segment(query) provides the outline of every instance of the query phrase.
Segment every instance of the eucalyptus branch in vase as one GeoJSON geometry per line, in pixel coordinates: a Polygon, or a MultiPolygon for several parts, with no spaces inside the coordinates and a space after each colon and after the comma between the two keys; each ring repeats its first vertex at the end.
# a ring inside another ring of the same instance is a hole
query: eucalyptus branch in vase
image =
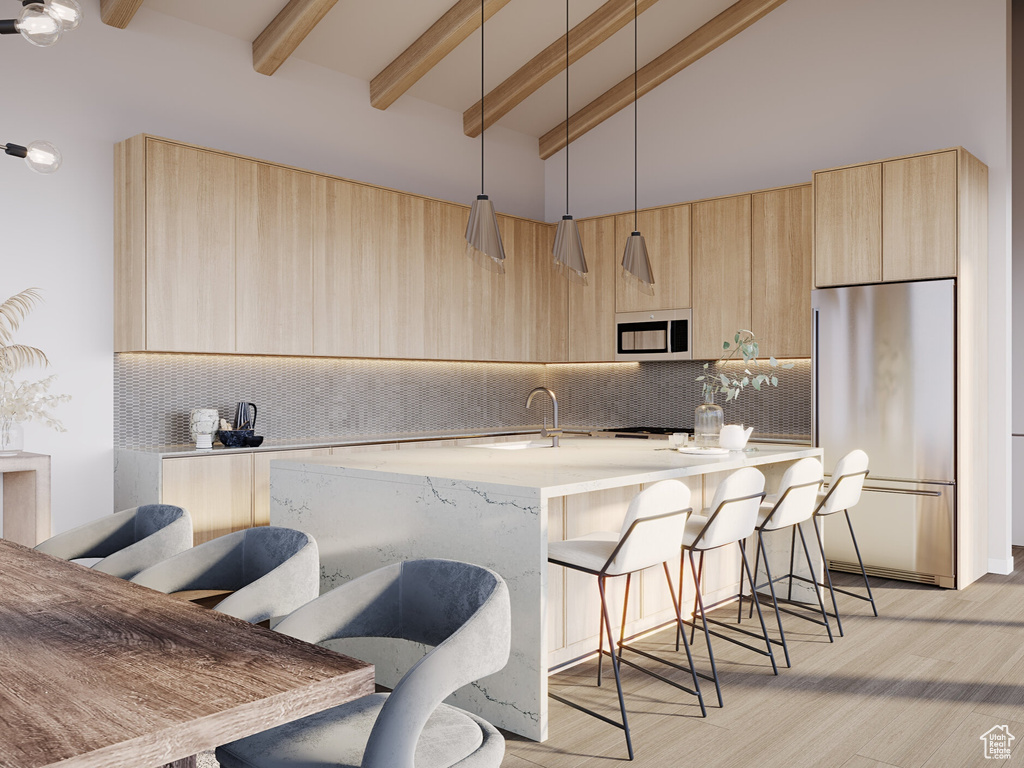
{"type": "MultiPolygon", "coordinates": [[[[748,385],[758,392],[765,386],[777,387],[778,379],[774,373],[752,372],[751,368],[759,368],[758,354],[759,348],[754,332],[743,329],[737,331],[732,342],[723,341],[723,353],[712,370],[710,362],[704,362],[702,374],[695,379],[702,385],[703,403],[696,409],[694,428],[696,444],[701,447],[714,447],[718,445],[719,434],[724,423],[724,414],[722,408],[714,403],[715,393],[725,394],[727,402],[735,400],[748,385]],[[737,354],[743,359],[742,373],[734,372],[731,366],[725,366],[731,361],[738,361],[737,354]]],[[[794,367],[793,363],[780,364],[773,356],[768,360],[770,367],[788,369],[794,367]]]]}
{"type": "Polygon", "coordinates": [[[15,381],[15,373],[29,366],[49,367],[49,361],[44,352],[36,347],[13,343],[13,335],[27,315],[41,300],[39,289],[29,288],[9,298],[0,305],[0,454],[18,453],[21,449],[21,422],[37,421],[58,431],[66,431],[62,423],[51,414],[51,409],[71,399],[68,395],[50,394],[49,389],[56,376],[52,375],[37,381],[15,381]]]}

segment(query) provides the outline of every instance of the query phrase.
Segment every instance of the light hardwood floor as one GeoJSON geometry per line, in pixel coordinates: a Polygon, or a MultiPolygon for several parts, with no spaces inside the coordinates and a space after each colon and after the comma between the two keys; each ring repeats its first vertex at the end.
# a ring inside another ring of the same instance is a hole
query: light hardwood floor
{"type": "MultiPolygon", "coordinates": [[[[726,708],[715,708],[713,684],[703,685],[709,717],[701,719],[694,698],[624,666],[624,686],[636,757],[632,765],[639,767],[758,768],[878,768],[951,768],[1024,764],[1024,616],[1024,548],[1014,548],[1016,572],[1009,576],[987,576],[961,592],[873,578],[880,617],[872,617],[868,603],[840,596],[845,634],[830,645],[821,627],[784,615],[793,666],[773,678],[766,659],[722,641],[714,643],[726,708]],[[1006,725],[1017,738],[1009,760],[984,759],[982,735],[995,725],[1006,725]]],[[[550,739],[542,745],[508,735],[504,768],[568,768],[628,765],[622,732],[552,700],[550,704],[550,739]]],[[[606,683],[598,690],[594,685],[595,661],[551,678],[552,690],[618,717],[610,662],[605,661],[606,683]]],[[[641,644],[659,651],[669,650],[670,631],[641,644]]],[[[859,579],[839,573],[836,581],[853,586],[859,579]]],[[[694,645],[700,664],[707,661],[699,638],[694,645]]],[[[735,617],[734,609],[723,608],[717,613],[735,617]]]]}

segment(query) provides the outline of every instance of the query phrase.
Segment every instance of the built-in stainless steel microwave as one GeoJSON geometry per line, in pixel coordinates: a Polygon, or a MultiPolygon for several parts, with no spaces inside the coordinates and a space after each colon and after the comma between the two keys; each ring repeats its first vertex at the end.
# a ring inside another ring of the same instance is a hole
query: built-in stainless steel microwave
{"type": "Polygon", "coordinates": [[[691,309],[680,309],[643,312],[616,313],[616,348],[615,361],[685,360],[692,359],[691,342],[691,309]]]}

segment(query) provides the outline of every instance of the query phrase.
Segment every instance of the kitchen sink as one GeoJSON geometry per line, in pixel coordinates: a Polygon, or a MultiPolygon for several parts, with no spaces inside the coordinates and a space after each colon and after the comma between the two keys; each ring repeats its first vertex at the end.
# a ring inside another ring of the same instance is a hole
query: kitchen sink
{"type": "Polygon", "coordinates": [[[552,448],[550,440],[543,441],[522,441],[486,444],[470,446],[478,448],[504,450],[517,450],[541,448],[552,448]]]}

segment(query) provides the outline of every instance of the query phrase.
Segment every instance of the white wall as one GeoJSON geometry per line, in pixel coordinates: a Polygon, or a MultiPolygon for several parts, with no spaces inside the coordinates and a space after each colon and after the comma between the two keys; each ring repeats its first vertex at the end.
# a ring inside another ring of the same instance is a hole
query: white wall
{"type": "Polygon", "coordinates": [[[1013,180],[1012,222],[1017,233],[1012,242],[1013,281],[1013,316],[1012,327],[1013,339],[1012,400],[1014,407],[1012,422],[1014,471],[1013,476],[1013,543],[1024,547],[1024,0],[1012,0],[1012,41],[1014,52],[1012,70],[1012,90],[1016,97],[1013,101],[1012,154],[1013,180]]]}
{"type": "MultiPolygon", "coordinates": [[[[112,171],[114,142],[145,132],[452,200],[470,202],[479,190],[479,142],[463,136],[461,115],[406,97],[384,113],[369,107],[366,83],[293,59],[271,79],[252,71],[250,44],[142,8],[126,31],[109,28],[99,21],[99,0],[88,0],[84,25],[51,49],[36,49],[15,36],[0,40],[0,67],[6,82],[0,117],[0,143],[49,139],[60,145],[66,164],[54,177],[39,177],[14,158],[0,158],[0,202],[5,228],[0,265],[0,300],[28,286],[41,286],[47,302],[26,321],[17,340],[44,348],[58,377],[56,390],[74,396],[59,412],[69,432],[61,434],[30,424],[26,427],[26,449],[53,455],[54,531],[63,530],[112,510],[112,171]]],[[[536,140],[499,128],[488,131],[488,191],[500,211],[539,218],[543,216],[543,164],[536,155],[536,140]]]]}
{"type": "MultiPolygon", "coordinates": [[[[998,569],[1009,559],[1010,407],[1008,339],[1010,332],[1009,200],[1007,0],[791,0],[639,101],[639,207],[643,207],[811,180],[812,170],[962,144],[990,167],[990,387],[986,417],[991,423],[990,559],[998,569]]],[[[578,217],[631,209],[633,110],[626,109],[572,144],[571,212],[578,217]]],[[[564,198],[564,157],[561,152],[546,162],[546,210],[549,221],[561,215],[564,198]]],[[[644,30],[641,16],[639,34],[642,47],[644,30]]]]}

